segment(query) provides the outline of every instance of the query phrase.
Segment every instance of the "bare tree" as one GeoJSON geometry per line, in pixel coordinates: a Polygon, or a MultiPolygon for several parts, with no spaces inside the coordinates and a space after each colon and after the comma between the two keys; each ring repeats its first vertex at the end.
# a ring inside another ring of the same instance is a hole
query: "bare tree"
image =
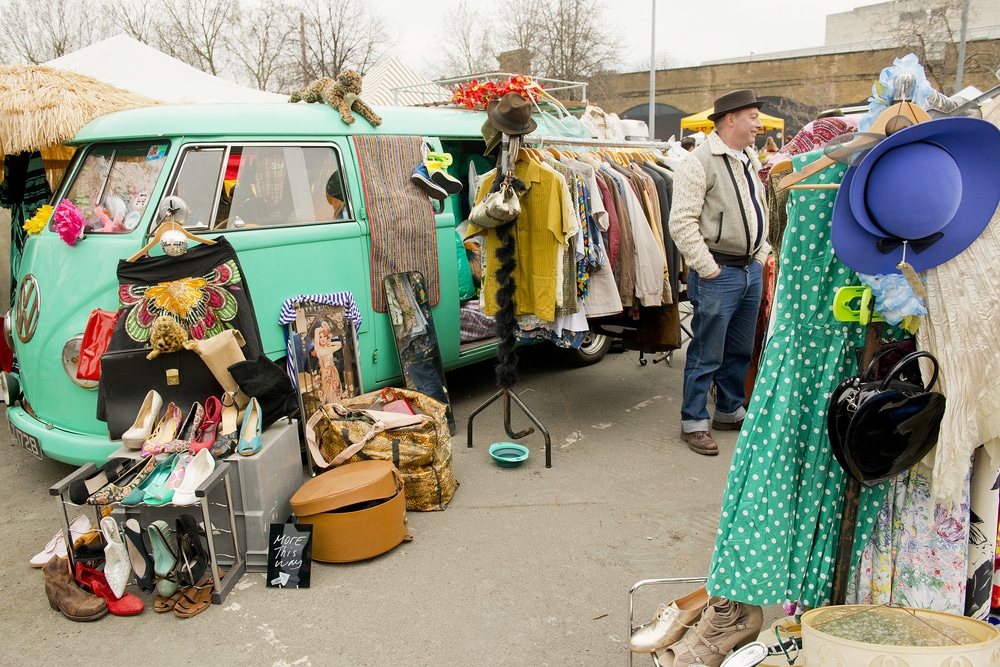
{"type": "Polygon", "coordinates": [[[493,47],[494,40],[489,26],[493,25],[489,13],[488,5],[479,4],[471,6],[462,0],[455,9],[448,14],[446,27],[448,39],[443,42],[443,58],[441,66],[446,72],[442,78],[449,78],[492,71],[496,69],[496,52],[493,47]]]}
{"type": "Polygon", "coordinates": [[[235,31],[226,36],[225,43],[245,77],[260,90],[288,90],[295,86],[298,80],[297,73],[296,42],[298,25],[292,21],[298,16],[295,8],[285,2],[263,2],[260,6],[240,13],[235,31]]]}
{"type": "MultiPolygon", "coordinates": [[[[964,0],[911,0],[904,3],[891,3],[886,7],[883,22],[884,37],[887,41],[912,49],[917,56],[931,85],[939,91],[946,93],[953,87],[957,69],[958,46],[961,38],[961,18],[964,0]]],[[[976,9],[969,7],[970,16],[976,9]]]]}
{"type": "Polygon", "coordinates": [[[509,48],[530,49],[533,57],[533,75],[568,80],[584,80],[600,72],[613,69],[620,64],[618,53],[623,39],[610,28],[606,11],[602,0],[512,0],[509,4],[508,21],[504,24],[503,37],[509,48]]]}
{"type": "Polygon", "coordinates": [[[227,66],[227,54],[224,42],[225,35],[230,32],[239,12],[238,0],[163,0],[163,16],[158,26],[157,40],[154,45],[164,52],[197,68],[214,75],[220,75],[227,66]]]}
{"type": "Polygon", "coordinates": [[[154,40],[158,19],[157,17],[162,15],[162,10],[158,4],[144,2],[130,3],[117,0],[103,0],[102,5],[102,13],[107,16],[115,27],[127,35],[139,41],[147,44],[154,40]]]}
{"type": "Polygon", "coordinates": [[[301,54],[301,82],[306,83],[319,77],[335,77],[342,69],[352,68],[363,74],[384,52],[389,42],[388,32],[383,18],[359,0],[305,0],[301,13],[301,23],[298,44],[301,54]]]}
{"type": "Polygon", "coordinates": [[[91,6],[84,0],[8,0],[0,4],[0,57],[9,62],[25,62],[31,64],[39,64],[87,46],[94,40],[98,27],[89,17],[91,6]]]}

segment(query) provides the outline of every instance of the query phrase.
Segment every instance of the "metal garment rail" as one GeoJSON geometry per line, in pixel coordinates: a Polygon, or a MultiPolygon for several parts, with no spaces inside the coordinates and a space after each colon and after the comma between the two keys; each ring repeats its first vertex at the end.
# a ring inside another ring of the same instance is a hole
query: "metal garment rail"
{"type": "Polygon", "coordinates": [[[615,141],[596,139],[576,138],[560,136],[552,136],[529,134],[521,137],[521,145],[529,145],[533,147],[540,147],[548,144],[563,145],[617,148],[652,148],[662,150],[669,148],[669,143],[657,141],[645,142],[615,141]]]}

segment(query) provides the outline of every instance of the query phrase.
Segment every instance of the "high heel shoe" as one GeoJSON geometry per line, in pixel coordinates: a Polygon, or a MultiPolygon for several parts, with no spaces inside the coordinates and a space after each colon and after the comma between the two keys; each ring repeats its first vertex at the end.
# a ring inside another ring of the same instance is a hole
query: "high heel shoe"
{"type": "Polygon", "coordinates": [[[226,392],[222,398],[222,412],[221,421],[216,439],[211,448],[211,454],[216,460],[225,458],[234,452],[238,437],[239,421],[239,410],[236,400],[236,392],[226,392]]]}
{"type": "Polygon", "coordinates": [[[105,505],[122,501],[127,496],[136,488],[152,473],[156,462],[154,456],[146,456],[124,472],[119,478],[103,487],[87,498],[87,504],[96,505],[105,505]]]}
{"type": "Polygon", "coordinates": [[[68,495],[71,502],[77,505],[86,504],[87,498],[105,485],[121,476],[125,469],[134,463],[134,459],[121,457],[109,459],[89,478],[76,480],[68,486],[68,495]]]}
{"type": "Polygon", "coordinates": [[[169,598],[177,589],[178,583],[175,569],[177,564],[177,543],[174,529],[163,520],[155,520],[147,528],[154,561],[154,571],[157,578],[156,590],[159,595],[169,598]]]}
{"type": "Polygon", "coordinates": [[[82,589],[104,599],[108,610],[112,615],[125,616],[137,615],[144,610],[144,602],[137,596],[130,593],[116,594],[107,580],[105,573],[88,566],[78,561],[75,565],[76,581],[82,589]]]}
{"type": "Polygon", "coordinates": [[[141,448],[141,452],[143,456],[155,455],[164,452],[167,444],[175,438],[180,427],[182,417],[180,409],[171,401],[167,406],[162,417],[151,435],[146,439],[141,448]]]}
{"type": "Polygon", "coordinates": [[[194,456],[187,467],[184,477],[174,493],[172,503],[177,506],[192,505],[198,501],[194,491],[215,471],[215,459],[211,456],[209,451],[204,449],[194,456]]]}
{"type": "Polygon", "coordinates": [[[154,577],[154,562],[144,544],[140,526],[137,519],[129,519],[125,522],[124,529],[127,548],[133,573],[140,588],[144,593],[149,594],[155,590],[154,577]]]}
{"type": "Polygon", "coordinates": [[[210,556],[202,544],[195,519],[190,514],[182,514],[176,518],[176,531],[178,538],[179,563],[177,567],[179,584],[183,588],[190,588],[200,581],[206,572],[210,556]]]}
{"type": "Polygon", "coordinates": [[[125,588],[131,576],[131,564],[118,523],[113,517],[107,516],[102,518],[100,523],[101,531],[106,541],[104,575],[112,592],[119,598],[124,594],[125,588]]]}
{"type": "Polygon", "coordinates": [[[191,454],[195,454],[202,449],[206,449],[212,446],[216,439],[222,415],[222,405],[220,400],[216,396],[212,396],[205,400],[204,409],[204,417],[198,430],[196,435],[190,444],[189,451],[191,454]]]}
{"type": "Polygon", "coordinates": [[[250,456],[260,451],[262,447],[261,418],[260,407],[256,397],[251,397],[244,419],[237,448],[238,453],[244,456],[250,456]]]}
{"type": "Polygon", "coordinates": [[[142,504],[146,501],[147,496],[154,492],[158,493],[169,477],[177,461],[177,454],[171,454],[159,462],[145,480],[119,502],[125,506],[134,506],[142,504]]]}
{"type": "Polygon", "coordinates": [[[205,415],[205,411],[201,403],[196,401],[192,405],[176,437],[165,446],[163,451],[168,452],[186,452],[190,447],[202,424],[205,415]]]}
{"type": "Polygon", "coordinates": [[[130,449],[140,449],[145,441],[150,435],[157,418],[163,406],[162,397],[154,390],[150,390],[145,397],[133,425],[123,433],[121,439],[123,447],[130,449]]]}

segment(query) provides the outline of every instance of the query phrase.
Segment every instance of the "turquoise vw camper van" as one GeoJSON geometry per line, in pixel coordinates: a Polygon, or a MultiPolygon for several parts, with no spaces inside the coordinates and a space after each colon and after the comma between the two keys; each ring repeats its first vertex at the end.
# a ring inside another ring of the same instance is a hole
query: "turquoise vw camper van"
{"type": "MultiPolygon", "coordinates": [[[[189,210],[184,227],[208,239],[224,236],[237,252],[252,299],[264,353],[274,361],[285,355],[286,339],[278,314],[283,301],[295,295],[350,291],[363,315],[358,333],[360,368],[364,391],[402,382],[390,318],[373,309],[370,257],[369,208],[355,150],[354,135],[395,135],[425,138],[431,151],[452,154],[455,173],[485,150],[481,130],[486,114],[461,109],[392,107],[375,109],[384,121],[377,129],[361,119],[348,125],[327,104],[293,104],[164,105],[105,115],[84,126],[70,143],[77,148],[52,202],[80,199],[81,193],[98,193],[108,220],[72,247],[61,239],[52,222],[28,239],[20,267],[18,295],[5,319],[5,332],[15,354],[15,369],[3,377],[9,423],[16,442],[34,454],[73,464],[102,461],[121,444],[109,440],[107,425],[96,418],[97,383],[75,377],[80,341],[92,309],[118,310],[117,262],[138,252],[154,234],[159,201],[170,195],[181,196],[189,210]],[[255,183],[234,182],[237,165],[257,164],[255,183]]],[[[456,229],[468,208],[467,187],[435,207],[440,295],[432,313],[445,370],[493,357],[498,340],[493,336],[462,344],[460,337],[460,296],[456,229]]],[[[598,362],[611,343],[605,336],[591,335],[579,350],[566,351],[574,364],[598,362]]],[[[539,134],[560,134],[538,116],[539,134]]]]}

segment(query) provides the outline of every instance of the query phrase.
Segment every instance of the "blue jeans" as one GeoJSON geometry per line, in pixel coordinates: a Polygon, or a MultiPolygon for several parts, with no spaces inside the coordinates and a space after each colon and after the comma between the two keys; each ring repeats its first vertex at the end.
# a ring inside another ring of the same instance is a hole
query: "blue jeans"
{"type": "Polygon", "coordinates": [[[710,431],[707,397],[713,381],[717,388],[715,420],[725,422],[738,422],[744,417],[745,377],[750,365],[762,288],[762,265],[753,260],[747,268],[722,266],[720,275],[712,279],[704,279],[691,270],[688,280],[688,296],[693,305],[692,338],[687,348],[681,414],[682,432],[710,431]]]}

